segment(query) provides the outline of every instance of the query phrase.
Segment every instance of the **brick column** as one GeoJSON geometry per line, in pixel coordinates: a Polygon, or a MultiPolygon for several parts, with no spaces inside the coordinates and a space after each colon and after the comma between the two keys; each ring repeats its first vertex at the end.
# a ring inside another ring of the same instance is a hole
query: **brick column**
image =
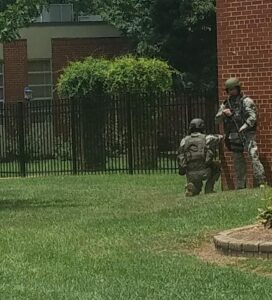
{"type": "Polygon", "coordinates": [[[11,43],[6,43],[3,45],[4,55],[4,71],[5,93],[5,99],[7,103],[22,100],[24,96],[24,88],[27,84],[27,44],[26,40],[18,40],[11,43]]]}
{"type": "MultiPolygon", "coordinates": [[[[224,81],[230,77],[235,76],[239,78],[243,85],[243,91],[256,102],[259,115],[258,122],[257,141],[259,148],[260,158],[265,168],[267,177],[270,184],[272,183],[271,167],[272,165],[272,1],[262,0],[217,0],[217,36],[218,58],[218,79],[220,100],[224,100],[224,81]]],[[[224,148],[223,158],[223,175],[222,177],[224,189],[233,188],[233,163],[229,152],[224,148]]],[[[248,180],[249,186],[253,184],[251,168],[249,164],[248,180]]]]}
{"type": "Polygon", "coordinates": [[[52,58],[53,80],[54,85],[56,85],[58,79],[64,67],[71,61],[79,60],[89,56],[102,57],[112,57],[128,53],[130,51],[131,47],[130,43],[128,39],[117,37],[118,38],[64,38],[52,39],[52,58]]]}

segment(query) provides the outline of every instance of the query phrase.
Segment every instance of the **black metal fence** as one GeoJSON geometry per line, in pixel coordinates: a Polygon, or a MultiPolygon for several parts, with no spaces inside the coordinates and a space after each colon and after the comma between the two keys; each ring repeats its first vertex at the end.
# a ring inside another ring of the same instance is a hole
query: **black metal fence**
{"type": "Polygon", "coordinates": [[[215,96],[186,94],[182,92],[172,92],[160,94],[127,94],[111,96],[106,95],[92,96],[85,99],[62,100],[51,103],[33,101],[29,103],[21,102],[6,105],[0,109],[0,177],[21,176],[31,176],[51,174],[73,174],[96,173],[127,172],[131,174],[145,172],[175,172],[177,168],[176,161],[177,149],[181,139],[186,135],[189,122],[194,117],[204,118],[208,134],[215,131],[214,118],[217,102],[215,96]]]}

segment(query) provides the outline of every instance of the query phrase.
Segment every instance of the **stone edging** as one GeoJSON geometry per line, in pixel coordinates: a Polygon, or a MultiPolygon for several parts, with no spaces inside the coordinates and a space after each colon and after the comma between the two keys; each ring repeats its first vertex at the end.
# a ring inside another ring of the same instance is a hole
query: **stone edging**
{"type": "Polygon", "coordinates": [[[256,227],[256,225],[247,226],[224,231],[216,235],[213,239],[216,249],[222,253],[226,255],[235,256],[252,256],[265,258],[272,259],[272,242],[259,242],[239,240],[228,236],[229,234],[247,229],[250,229],[256,227]]]}

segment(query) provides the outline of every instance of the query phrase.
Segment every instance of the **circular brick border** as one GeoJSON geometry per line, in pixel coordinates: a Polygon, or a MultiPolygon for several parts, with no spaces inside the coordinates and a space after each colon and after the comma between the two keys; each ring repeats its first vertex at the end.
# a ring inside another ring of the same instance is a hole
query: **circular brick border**
{"type": "MultiPolygon", "coordinates": [[[[233,256],[259,257],[268,259],[272,259],[272,237],[271,241],[266,242],[250,241],[246,241],[242,239],[238,239],[230,237],[229,235],[236,232],[239,232],[256,227],[258,225],[252,225],[224,231],[214,236],[213,240],[215,246],[217,250],[226,255],[233,256]]],[[[270,235],[272,236],[272,230],[270,235]]]]}

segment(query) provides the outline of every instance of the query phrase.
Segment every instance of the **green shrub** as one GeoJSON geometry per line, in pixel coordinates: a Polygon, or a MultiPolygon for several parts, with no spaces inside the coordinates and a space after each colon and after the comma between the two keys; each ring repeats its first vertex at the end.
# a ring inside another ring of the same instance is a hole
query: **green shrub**
{"type": "Polygon", "coordinates": [[[272,196],[271,189],[266,189],[265,191],[263,200],[265,204],[264,207],[266,208],[260,208],[258,209],[259,213],[257,217],[258,220],[263,224],[265,228],[272,228],[272,196]]]}
{"type": "Polygon", "coordinates": [[[266,228],[267,228],[271,229],[272,227],[272,206],[270,206],[263,209],[259,209],[259,213],[258,218],[264,226],[266,228]]]}
{"type": "Polygon", "coordinates": [[[105,80],[107,76],[110,61],[102,58],[98,59],[97,58],[89,57],[83,61],[77,62],[72,62],[69,66],[65,68],[63,73],[60,77],[57,86],[57,90],[59,95],[63,98],[67,98],[80,97],[85,96],[91,93],[102,93],[105,89],[105,80]]]}
{"type": "Polygon", "coordinates": [[[123,57],[117,58],[110,64],[110,67],[107,79],[107,84],[106,84],[108,92],[113,93],[132,92],[136,91],[147,92],[162,92],[167,91],[171,89],[173,84],[172,77],[173,72],[168,65],[164,62],[157,59],[139,58],[138,59],[131,56],[127,56],[123,57]]]}
{"type": "Polygon", "coordinates": [[[74,62],[64,69],[63,73],[60,77],[57,87],[58,94],[64,98],[82,97],[94,93],[119,93],[140,91],[145,93],[148,92],[162,92],[170,90],[173,85],[173,75],[176,75],[177,71],[172,70],[166,63],[157,59],[140,58],[136,58],[132,56],[122,56],[112,61],[101,58],[100,59],[91,57],[79,62],[74,62]]]}

